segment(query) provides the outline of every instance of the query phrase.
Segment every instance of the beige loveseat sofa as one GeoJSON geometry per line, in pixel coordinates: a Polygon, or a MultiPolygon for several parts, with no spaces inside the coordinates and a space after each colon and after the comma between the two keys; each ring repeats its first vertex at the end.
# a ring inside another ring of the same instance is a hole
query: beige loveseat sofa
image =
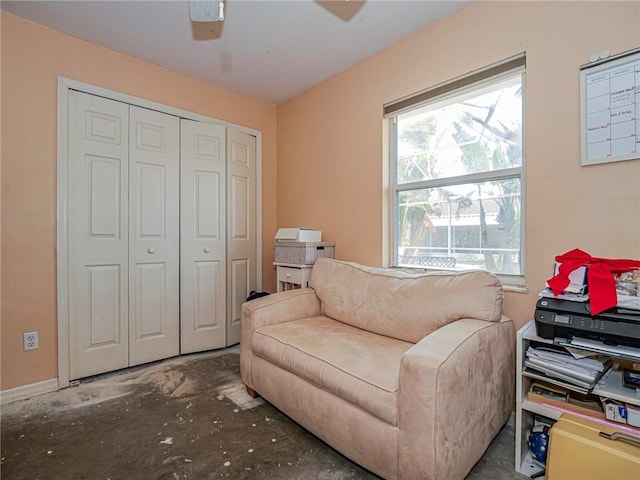
{"type": "Polygon", "coordinates": [[[453,273],[410,274],[393,270],[371,268],[330,259],[320,259],[314,265],[309,288],[284,292],[253,300],[243,305],[241,331],[241,375],[250,393],[255,392],[310,431],[354,461],[386,479],[426,480],[452,480],[464,478],[508,419],[513,407],[515,334],[512,321],[502,315],[503,293],[500,282],[494,275],[480,271],[453,273]]]}

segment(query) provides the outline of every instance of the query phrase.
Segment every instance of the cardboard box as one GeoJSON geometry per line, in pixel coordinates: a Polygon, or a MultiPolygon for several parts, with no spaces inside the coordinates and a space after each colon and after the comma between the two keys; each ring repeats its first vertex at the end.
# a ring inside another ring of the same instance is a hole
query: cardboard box
{"type": "Polygon", "coordinates": [[[321,230],[316,230],[304,228],[279,228],[275,238],[277,241],[298,242],[321,242],[322,232],[321,230]]]}
{"type": "Polygon", "coordinates": [[[608,420],[620,423],[627,424],[627,411],[625,405],[615,402],[611,400],[606,399],[602,401],[605,412],[605,418],[608,420]]]}
{"type": "Polygon", "coordinates": [[[640,407],[630,404],[626,404],[627,412],[627,422],[628,424],[636,427],[640,427],[640,407]]]}

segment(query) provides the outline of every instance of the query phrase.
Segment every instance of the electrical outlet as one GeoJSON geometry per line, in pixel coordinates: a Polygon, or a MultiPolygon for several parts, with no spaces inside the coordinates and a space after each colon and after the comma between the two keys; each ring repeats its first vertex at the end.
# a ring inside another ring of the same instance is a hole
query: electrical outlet
{"type": "Polygon", "coordinates": [[[24,346],[25,351],[39,349],[38,332],[36,331],[34,332],[27,332],[23,334],[24,346]]]}

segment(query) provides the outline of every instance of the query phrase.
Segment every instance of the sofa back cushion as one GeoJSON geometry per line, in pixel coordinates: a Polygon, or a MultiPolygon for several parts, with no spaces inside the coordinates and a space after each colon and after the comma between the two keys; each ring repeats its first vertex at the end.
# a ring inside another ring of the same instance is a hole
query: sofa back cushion
{"type": "Polygon", "coordinates": [[[321,302],[323,314],[358,328],[401,340],[416,343],[430,333],[447,324],[463,318],[471,318],[489,321],[499,321],[502,315],[503,297],[502,285],[496,276],[488,272],[479,270],[454,272],[408,273],[400,270],[376,268],[321,257],[314,265],[309,284],[315,291],[321,302]]]}

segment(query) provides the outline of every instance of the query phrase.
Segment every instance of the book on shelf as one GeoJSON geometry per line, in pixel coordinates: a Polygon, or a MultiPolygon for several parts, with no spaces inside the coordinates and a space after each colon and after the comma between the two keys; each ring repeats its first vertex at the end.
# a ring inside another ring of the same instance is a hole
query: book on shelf
{"type": "Polygon", "coordinates": [[[541,382],[533,382],[529,389],[529,393],[536,395],[538,397],[544,397],[553,399],[558,401],[567,402],[569,397],[569,392],[567,389],[555,386],[547,383],[541,382]]]}
{"type": "Polygon", "coordinates": [[[572,376],[566,375],[562,373],[532,364],[528,361],[525,361],[525,366],[532,370],[536,371],[538,376],[536,378],[549,381],[556,380],[556,384],[560,386],[579,387],[583,389],[585,394],[592,389],[596,382],[591,382],[583,381],[572,376]]]}
{"type": "Polygon", "coordinates": [[[526,355],[525,366],[542,373],[546,376],[558,379],[573,385],[576,385],[587,389],[591,389],[611,364],[611,359],[603,356],[593,357],[575,358],[562,347],[537,347],[530,346],[527,350],[526,355]]]}
{"type": "Polygon", "coordinates": [[[549,370],[588,383],[592,383],[600,371],[592,371],[575,366],[557,364],[532,357],[527,360],[531,368],[538,369],[546,373],[549,370]]]}
{"type": "Polygon", "coordinates": [[[537,358],[550,364],[554,364],[575,367],[587,371],[601,371],[605,370],[610,361],[609,357],[604,356],[580,357],[575,357],[563,347],[556,346],[534,347],[530,346],[527,350],[527,356],[531,358],[537,358]]]}
{"type": "Polygon", "coordinates": [[[561,379],[548,376],[541,372],[526,367],[526,361],[525,363],[525,367],[522,372],[524,376],[549,383],[575,391],[586,394],[590,392],[590,387],[584,387],[575,383],[568,382],[561,379]]]}
{"type": "Polygon", "coordinates": [[[605,415],[598,397],[593,395],[585,395],[577,394],[566,389],[557,387],[543,382],[534,382],[531,386],[527,395],[527,399],[532,402],[544,405],[563,408],[565,410],[598,418],[604,419],[605,415]]]}

